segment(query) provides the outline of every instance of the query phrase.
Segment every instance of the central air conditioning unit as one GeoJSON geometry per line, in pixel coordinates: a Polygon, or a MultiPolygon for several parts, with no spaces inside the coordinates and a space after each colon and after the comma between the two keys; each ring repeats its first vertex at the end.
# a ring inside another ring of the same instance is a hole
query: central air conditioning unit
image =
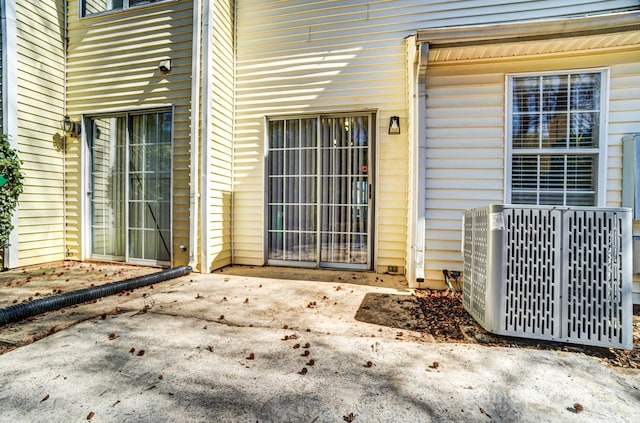
{"type": "Polygon", "coordinates": [[[625,208],[601,208],[506,205],[491,205],[465,211],[463,245],[464,265],[463,303],[466,310],[489,332],[502,335],[606,347],[633,349],[632,268],[632,210],[625,208]]]}

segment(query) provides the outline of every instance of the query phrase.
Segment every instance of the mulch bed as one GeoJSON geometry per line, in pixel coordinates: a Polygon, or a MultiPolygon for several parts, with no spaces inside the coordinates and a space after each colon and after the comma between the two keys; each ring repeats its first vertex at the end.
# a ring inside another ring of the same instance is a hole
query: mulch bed
{"type": "Polygon", "coordinates": [[[438,342],[452,342],[479,343],[494,346],[543,349],[563,351],[579,352],[598,358],[613,367],[640,369],[640,305],[634,305],[634,349],[629,351],[610,348],[596,347],[501,336],[488,333],[479,325],[463,307],[461,293],[452,293],[448,291],[424,290],[417,290],[414,294],[418,304],[410,312],[415,321],[422,320],[414,329],[428,333],[438,342]]]}

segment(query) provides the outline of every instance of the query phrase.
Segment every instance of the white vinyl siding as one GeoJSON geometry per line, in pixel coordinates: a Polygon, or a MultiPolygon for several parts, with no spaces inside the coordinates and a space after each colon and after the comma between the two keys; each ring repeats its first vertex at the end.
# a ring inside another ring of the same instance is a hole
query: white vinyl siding
{"type": "Polygon", "coordinates": [[[15,65],[18,70],[17,98],[18,102],[18,148],[25,177],[25,188],[19,202],[19,265],[27,265],[65,259],[64,223],[64,185],[65,181],[64,162],[64,137],[59,125],[64,111],[63,96],[64,82],[63,1],[43,2],[32,0],[16,2],[18,59],[15,65]]]}
{"type": "Polygon", "coordinates": [[[235,90],[234,81],[234,0],[218,0],[211,4],[211,14],[209,48],[209,63],[203,65],[211,74],[209,110],[202,113],[209,113],[209,128],[210,144],[209,151],[205,152],[208,156],[208,168],[206,172],[209,182],[209,193],[203,194],[209,196],[208,209],[204,218],[209,221],[202,227],[206,229],[208,256],[204,258],[210,269],[215,269],[231,263],[232,221],[232,143],[234,94],[235,90]]]}
{"type": "MultiPolygon", "coordinates": [[[[192,1],[171,2],[107,14],[102,14],[80,19],[75,11],[79,10],[78,0],[68,0],[69,40],[67,84],[67,103],[69,115],[77,121],[84,115],[110,111],[122,112],[168,105],[174,106],[173,169],[173,246],[173,264],[187,264],[189,252],[180,250],[180,245],[189,245],[189,194],[191,62],[192,36],[192,1]],[[172,61],[172,69],[167,75],[158,69],[159,62],[169,57],[172,61]]],[[[67,184],[73,195],[68,197],[67,218],[68,227],[67,238],[71,258],[82,258],[82,233],[87,217],[87,208],[82,208],[81,198],[86,195],[87,187],[82,175],[84,164],[81,160],[83,147],[79,139],[74,139],[67,147],[67,184]]]]}
{"type": "MultiPolygon", "coordinates": [[[[256,205],[264,204],[264,158],[265,144],[264,117],[280,114],[324,113],[360,110],[365,108],[378,110],[377,167],[375,200],[376,220],[374,259],[377,270],[386,271],[388,266],[405,267],[407,235],[410,228],[408,205],[408,167],[409,163],[407,129],[408,106],[404,38],[419,29],[449,26],[521,21],[637,7],[635,1],[588,1],[577,4],[567,1],[482,1],[428,1],[360,2],[328,1],[324,2],[247,0],[238,3],[237,91],[235,144],[234,213],[234,254],[236,263],[261,265],[264,261],[264,219],[256,211],[256,205]],[[402,134],[393,136],[387,135],[389,116],[400,116],[402,134]]],[[[498,129],[490,122],[488,128],[468,128],[473,137],[495,140],[494,131],[503,132],[501,114],[491,115],[499,120],[498,129]]],[[[503,182],[493,183],[490,192],[474,194],[482,196],[476,203],[503,197],[503,182]]],[[[452,172],[462,163],[453,156],[448,162],[436,165],[444,172],[452,172]]],[[[502,174],[503,161],[487,158],[481,161],[502,174]]],[[[452,229],[446,238],[452,247],[459,233],[452,229]]],[[[493,109],[475,113],[491,113],[503,109],[502,101],[497,101],[493,109]]],[[[504,82],[492,80],[493,89],[504,88],[504,82]]],[[[458,207],[464,208],[466,197],[461,197],[458,207]]],[[[476,93],[475,101],[482,102],[482,94],[476,93]]],[[[503,101],[504,92],[497,92],[498,99],[503,101]]]]}
{"type": "MultiPolygon", "coordinates": [[[[640,61],[618,65],[611,69],[609,120],[609,139],[620,140],[625,134],[640,133],[640,61]]],[[[607,185],[608,191],[607,206],[618,207],[622,204],[622,143],[609,144],[607,165],[608,177],[607,185]]],[[[634,274],[633,294],[635,304],[640,304],[640,274],[634,274]]],[[[640,221],[634,221],[633,236],[640,236],[640,221]]],[[[640,55],[640,53],[636,53],[636,57],[640,55]]]]}
{"type": "MultiPolygon", "coordinates": [[[[442,268],[461,270],[462,258],[460,254],[461,232],[461,218],[463,210],[493,203],[507,202],[505,186],[505,152],[506,74],[532,72],[565,72],[569,69],[594,69],[609,67],[610,81],[609,101],[606,119],[608,123],[603,148],[605,167],[605,205],[613,207],[621,206],[621,139],[623,134],[640,131],[640,121],[631,119],[629,114],[638,110],[638,104],[629,97],[640,90],[637,34],[633,37],[626,37],[630,44],[613,48],[604,48],[569,56],[554,51],[566,51],[566,45],[577,40],[560,40],[544,44],[554,53],[543,53],[540,42],[528,47],[539,52],[532,57],[516,56],[517,60],[502,57],[468,59],[447,61],[446,58],[470,57],[478,47],[432,50],[427,79],[427,117],[426,210],[426,279],[429,286],[443,286],[442,268]]],[[[502,52],[507,54],[520,49],[521,45],[502,45],[502,52]]],[[[495,51],[486,47],[485,52],[495,51]]]]}

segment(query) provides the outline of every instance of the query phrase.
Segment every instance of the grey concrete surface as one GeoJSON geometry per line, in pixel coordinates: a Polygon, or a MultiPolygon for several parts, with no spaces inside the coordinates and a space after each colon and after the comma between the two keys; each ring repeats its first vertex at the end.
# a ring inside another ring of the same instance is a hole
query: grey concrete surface
{"type": "Polygon", "coordinates": [[[579,353],[461,344],[438,344],[419,333],[356,321],[354,317],[366,293],[411,294],[396,280],[375,286],[333,278],[315,281],[277,279],[258,272],[248,275],[230,273],[188,276],[138,291],[135,297],[118,296],[99,302],[102,311],[117,304],[120,313],[90,318],[0,356],[0,422],[344,422],[491,422],[633,422],[640,416],[640,371],[608,368],[594,358],[579,353]]]}

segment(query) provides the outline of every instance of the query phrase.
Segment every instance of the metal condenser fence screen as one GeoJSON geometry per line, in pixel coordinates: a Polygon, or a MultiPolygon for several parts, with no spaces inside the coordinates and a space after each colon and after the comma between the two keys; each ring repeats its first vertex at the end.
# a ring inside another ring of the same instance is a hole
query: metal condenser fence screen
{"type": "Polygon", "coordinates": [[[464,225],[464,281],[463,302],[466,309],[485,329],[498,334],[548,340],[628,349],[632,348],[632,301],[631,296],[632,274],[631,210],[625,209],[493,205],[466,211],[464,225]]]}

